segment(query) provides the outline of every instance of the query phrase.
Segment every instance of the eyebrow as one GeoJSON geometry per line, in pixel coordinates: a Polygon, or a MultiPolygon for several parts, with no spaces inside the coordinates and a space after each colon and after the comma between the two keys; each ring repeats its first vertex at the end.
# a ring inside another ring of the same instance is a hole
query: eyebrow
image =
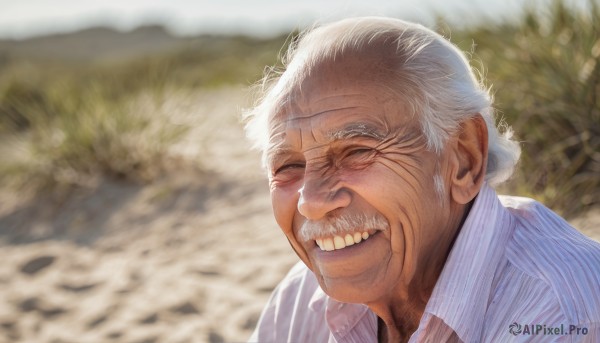
{"type": "MultiPolygon", "coordinates": [[[[348,125],[347,125],[340,129],[335,129],[325,133],[325,137],[331,142],[338,140],[357,138],[366,138],[381,141],[385,139],[388,136],[382,132],[379,127],[371,124],[363,123],[353,123],[348,125]]],[[[295,151],[292,145],[288,143],[283,143],[267,149],[268,161],[275,161],[290,154],[295,152],[295,151]]]]}
{"type": "Polygon", "coordinates": [[[373,139],[378,140],[383,140],[386,136],[380,129],[372,125],[364,123],[354,123],[337,130],[329,131],[326,135],[327,138],[332,141],[344,139],[347,139],[360,137],[373,139]]]}

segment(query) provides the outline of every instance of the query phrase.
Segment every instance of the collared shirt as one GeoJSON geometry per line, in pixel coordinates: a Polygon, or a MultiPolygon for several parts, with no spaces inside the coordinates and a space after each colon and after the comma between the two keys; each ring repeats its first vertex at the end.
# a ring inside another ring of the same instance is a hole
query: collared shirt
{"type": "MultiPolygon", "coordinates": [[[[542,205],[530,199],[514,197],[498,197],[493,189],[485,185],[480,192],[456,240],[425,309],[418,328],[410,338],[410,342],[600,342],[600,245],[575,230],[564,220],[542,205]]],[[[377,317],[366,305],[342,303],[330,298],[321,290],[313,273],[301,262],[296,264],[274,291],[249,342],[354,342],[358,343],[377,342],[377,317]]]]}

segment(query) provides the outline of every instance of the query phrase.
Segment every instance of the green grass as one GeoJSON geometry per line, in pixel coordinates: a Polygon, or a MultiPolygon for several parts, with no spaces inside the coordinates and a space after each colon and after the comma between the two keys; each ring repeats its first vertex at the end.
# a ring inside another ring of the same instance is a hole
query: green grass
{"type": "Polygon", "coordinates": [[[161,109],[166,91],[153,95],[151,89],[116,97],[109,83],[89,85],[79,90],[76,85],[56,84],[41,91],[27,92],[16,86],[4,94],[9,101],[14,111],[20,113],[23,119],[13,133],[4,135],[5,144],[11,144],[19,153],[5,151],[3,155],[7,157],[0,166],[3,177],[20,186],[28,184],[37,187],[60,185],[82,185],[100,175],[137,180],[151,180],[162,173],[168,147],[186,132],[188,127],[170,122],[168,114],[161,109]]]}
{"type": "Polygon", "coordinates": [[[472,41],[476,44],[474,54],[486,67],[488,81],[495,93],[496,106],[499,112],[514,129],[523,149],[521,161],[515,177],[503,190],[534,197],[567,216],[573,215],[587,208],[600,204],[600,7],[597,1],[589,1],[590,10],[579,12],[567,8],[562,2],[558,1],[539,15],[529,11],[518,23],[471,29],[464,32],[453,33],[453,40],[462,44],[462,48],[469,50],[472,41]]]}
{"type": "Polygon", "coordinates": [[[173,123],[172,116],[164,106],[171,98],[230,84],[250,84],[261,76],[263,67],[274,62],[283,39],[259,40],[243,37],[202,37],[191,41],[185,47],[155,55],[136,59],[72,65],[59,60],[47,61],[34,56],[25,61],[17,61],[0,67],[0,162],[0,181],[20,188],[27,185],[37,189],[45,189],[63,185],[84,185],[99,177],[122,178],[132,180],[150,181],[163,174],[165,166],[170,163],[167,150],[187,132],[189,126],[173,123]]]}

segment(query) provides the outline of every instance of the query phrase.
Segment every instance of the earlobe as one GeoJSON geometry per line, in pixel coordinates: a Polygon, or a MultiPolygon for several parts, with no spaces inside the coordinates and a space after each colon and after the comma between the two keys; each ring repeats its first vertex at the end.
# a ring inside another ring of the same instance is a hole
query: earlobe
{"type": "Polygon", "coordinates": [[[454,167],[454,172],[452,176],[451,193],[454,201],[461,204],[466,204],[473,200],[478,193],[484,181],[486,172],[488,148],[488,137],[487,128],[484,119],[478,114],[473,117],[464,121],[461,125],[460,130],[455,137],[454,156],[452,160],[454,167]]]}

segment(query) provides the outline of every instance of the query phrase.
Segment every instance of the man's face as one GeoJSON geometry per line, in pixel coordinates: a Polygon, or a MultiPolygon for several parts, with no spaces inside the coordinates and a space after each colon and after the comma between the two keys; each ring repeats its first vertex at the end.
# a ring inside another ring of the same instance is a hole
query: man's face
{"type": "Polygon", "coordinates": [[[315,274],[323,290],[335,299],[346,302],[369,303],[407,294],[396,294],[399,289],[417,289],[436,273],[429,267],[434,265],[445,251],[441,251],[454,232],[447,228],[457,226],[451,219],[448,197],[435,191],[434,176],[439,174],[443,180],[448,173],[445,167],[446,152],[439,156],[427,150],[425,138],[421,133],[418,118],[409,114],[402,101],[377,79],[376,72],[368,70],[361,61],[346,61],[338,64],[316,68],[303,82],[284,109],[270,118],[270,143],[267,154],[271,195],[275,217],[297,254],[315,274]]]}

